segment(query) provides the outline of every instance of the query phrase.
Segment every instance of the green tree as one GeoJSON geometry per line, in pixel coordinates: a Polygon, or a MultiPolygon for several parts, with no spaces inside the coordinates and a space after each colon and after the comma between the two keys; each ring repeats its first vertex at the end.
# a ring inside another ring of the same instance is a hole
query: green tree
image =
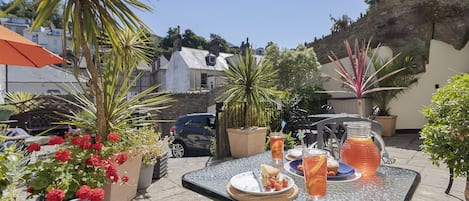
{"type": "Polygon", "coordinates": [[[330,15],[330,19],[333,23],[333,24],[330,30],[333,32],[339,32],[339,31],[347,29],[348,27],[352,22],[351,18],[347,15],[343,15],[337,19],[330,15]]]}
{"type": "Polygon", "coordinates": [[[325,80],[321,75],[320,68],[321,66],[317,59],[316,55],[313,48],[307,48],[303,45],[299,45],[296,49],[288,49],[280,50],[276,44],[270,43],[269,44],[266,49],[265,59],[273,63],[273,67],[278,71],[279,82],[281,90],[287,91],[289,96],[288,99],[294,98],[298,98],[303,100],[300,104],[301,107],[313,113],[317,113],[320,109],[320,104],[309,104],[312,103],[317,103],[326,98],[328,95],[320,94],[316,94],[315,91],[322,90],[322,85],[325,80]]]}
{"type": "Polygon", "coordinates": [[[225,39],[218,35],[213,33],[211,33],[210,36],[210,40],[218,39],[220,42],[221,52],[236,54],[237,52],[237,51],[236,47],[230,47],[228,43],[225,39]]]}
{"type": "Polygon", "coordinates": [[[192,30],[188,29],[187,28],[184,32],[184,33],[182,36],[182,46],[197,49],[204,49],[204,50],[208,49],[208,44],[205,38],[202,37],[195,34],[192,30]]]}
{"type": "MultiPolygon", "coordinates": [[[[106,0],[84,1],[68,0],[64,1],[52,0],[42,0],[39,5],[37,11],[37,15],[32,26],[33,30],[37,28],[50,17],[54,10],[63,4],[63,14],[64,32],[70,31],[72,35],[72,44],[76,55],[81,55],[85,58],[86,64],[90,79],[90,88],[96,103],[96,121],[97,135],[102,136],[107,136],[109,129],[107,125],[108,117],[105,112],[105,103],[102,77],[103,73],[100,67],[100,55],[99,48],[92,49],[91,47],[99,47],[99,37],[103,35],[108,36],[112,46],[118,46],[119,36],[116,32],[123,29],[138,30],[142,27],[147,27],[142,21],[131,9],[137,9],[151,12],[151,8],[140,1],[136,0],[120,0],[110,1],[106,0]]],[[[117,68],[125,68],[128,66],[113,66],[117,68]]]]}
{"type": "MultiPolygon", "coordinates": [[[[33,19],[36,15],[36,11],[38,7],[41,0],[24,0],[20,1],[6,1],[8,2],[2,1],[0,3],[0,10],[4,11],[8,11],[8,13],[4,13],[5,15],[7,14],[12,16],[28,18],[29,19],[33,19]]],[[[63,18],[61,14],[59,9],[54,9],[51,14],[49,18],[42,23],[41,26],[48,26],[52,24],[56,27],[58,28],[62,28],[63,26],[62,20],[63,18]]]]}

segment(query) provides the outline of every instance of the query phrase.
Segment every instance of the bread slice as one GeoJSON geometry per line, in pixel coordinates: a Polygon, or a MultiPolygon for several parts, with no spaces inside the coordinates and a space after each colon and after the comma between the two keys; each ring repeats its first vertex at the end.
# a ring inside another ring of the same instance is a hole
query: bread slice
{"type": "Polygon", "coordinates": [[[337,174],[339,167],[339,162],[332,157],[327,157],[327,169],[328,173],[330,171],[336,172],[334,173],[337,174]]]}
{"type": "Polygon", "coordinates": [[[280,170],[272,166],[263,164],[261,166],[261,176],[264,177],[268,178],[277,177],[280,171],[280,170]]]}

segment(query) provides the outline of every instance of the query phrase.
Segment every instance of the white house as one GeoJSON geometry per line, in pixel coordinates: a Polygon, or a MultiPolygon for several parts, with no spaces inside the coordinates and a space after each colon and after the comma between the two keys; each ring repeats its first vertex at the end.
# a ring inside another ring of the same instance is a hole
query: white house
{"type": "MultiPolygon", "coordinates": [[[[17,66],[7,65],[0,65],[0,81],[3,93],[8,92],[19,91],[28,92],[36,94],[66,94],[70,93],[70,86],[74,86],[78,89],[78,82],[74,76],[71,73],[53,65],[40,68],[17,66]]],[[[86,79],[80,78],[81,83],[86,83],[86,79]]]]}
{"type": "Polygon", "coordinates": [[[162,89],[176,93],[201,90],[211,90],[223,84],[222,77],[224,74],[224,70],[228,68],[228,59],[234,57],[233,54],[221,53],[218,56],[210,53],[206,50],[203,50],[181,47],[181,50],[173,52],[170,61],[165,65],[161,66],[160,71],[164,76],[162,87],[162,89]]]}

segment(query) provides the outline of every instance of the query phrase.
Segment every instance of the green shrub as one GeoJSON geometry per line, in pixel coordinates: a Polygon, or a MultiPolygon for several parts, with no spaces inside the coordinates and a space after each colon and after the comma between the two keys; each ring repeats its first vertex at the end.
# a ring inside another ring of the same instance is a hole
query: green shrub
{"type": "Polygon", "coordinates": [[[423,141],[423,151],[430,154],[430,158],[434,164],[438,166],[442,162],[446,164],[450,168],[454,168],[454,172],[456,176],[463,175],[467,176],[469,169],[469,110],[469,74],[454,75],[447,85],[441,88],[433,95],[431,104],[424,108],[423,112],[428,122],[424,127],[420,134],[423,141]]]}

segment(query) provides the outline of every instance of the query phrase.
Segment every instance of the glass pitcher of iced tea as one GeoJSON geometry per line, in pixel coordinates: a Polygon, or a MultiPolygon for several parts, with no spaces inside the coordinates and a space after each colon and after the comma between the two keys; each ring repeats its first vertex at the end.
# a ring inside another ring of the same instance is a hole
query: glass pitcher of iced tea
{"type": "Polygon", "coordinates": [[[373,135],[378,141],[383,148],[384,146],[381,136],[375,134],[371,132],[371,123],[363,121],[358,121],[356,122],[348,122],[344,123],[346,127],[347,131],[347,137],[345,141],[342,146],[340,153],[341,160],[345,163],[353,167],[362,173],[362,176],[372,176],[376,174],[376,170],[380,164],[381,160],[381,152],[377,146],[372,139],[373,135]]]}

